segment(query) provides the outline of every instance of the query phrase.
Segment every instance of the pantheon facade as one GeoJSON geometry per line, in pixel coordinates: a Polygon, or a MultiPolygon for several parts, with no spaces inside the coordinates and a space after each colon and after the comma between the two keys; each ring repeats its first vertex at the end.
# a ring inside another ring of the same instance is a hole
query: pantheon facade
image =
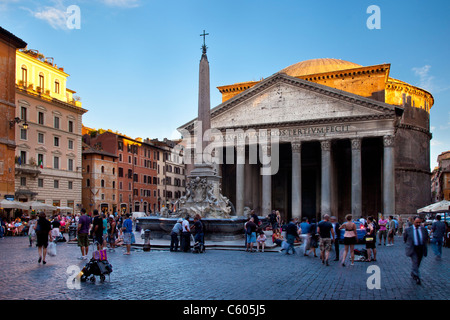
{"type": "MultiPolygon", "coordinates": [[[[276,155],[279,159],[278,169],[274,175],[261,175],[262,163],[251,161],[250,153],[254,150],[250,138],[241,150],[232,150],[234,157],[242,151],[245,156],[245,163],[225,161],[217,166],[217,173],[221,178],[222,194],[230,199],[238,216],[243,215],[246,207],[253,209],[261,216],[266,216],[273,210],[279,210],[285,221],[292,217],[320,218],[323,214],[336,215],[341,222],[349,212],[356,217],[381,214],[388,215],[411,215],[430,202],[430,145],[429,116],[434,100],[430,92],[390,77],[390,64],[364,66],[338,59],[313,59],[294,64],[260,81],[244,82],[218,87],[223,97],[222,103],[211,110],[211,127],[226,135],[227,130],[265,132],[276,135],[279,142],[276,155]]],[[[179,128],[193,132],[196,118],[179,128]]],[[[268,147],[255,149],[270,156],[273,149],[268,147]]],[[[224,160],[231,149],[224,147],[224,160]]]]}

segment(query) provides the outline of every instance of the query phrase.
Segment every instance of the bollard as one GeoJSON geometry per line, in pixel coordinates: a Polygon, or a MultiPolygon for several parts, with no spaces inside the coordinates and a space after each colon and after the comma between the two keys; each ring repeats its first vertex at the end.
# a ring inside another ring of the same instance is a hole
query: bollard
{"type": "Polygon", "coordinates": [[[148,252],[150,251],[150,231],[148,228],[146,231],[145,229],[144,238],[144,242],[143,251],[148,252]]]}

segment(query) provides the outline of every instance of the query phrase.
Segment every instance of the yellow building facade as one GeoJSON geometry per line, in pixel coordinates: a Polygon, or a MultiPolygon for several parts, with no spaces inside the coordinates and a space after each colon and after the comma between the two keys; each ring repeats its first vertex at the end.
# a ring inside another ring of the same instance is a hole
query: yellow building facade
{"type": "Polygon", "coordinates": [[[16,51],[16,117],[20,118],[22,122],[16,128],[15,198],[21,201],[36,200],[60,207],[71,207],[77,212],[81,207],[82,167],[81,151],[82,116],[87,110],[83,109],[80,99],[74,95],[76,92],[67,88],[67,80],[69,76],[62,67],[57,66],[54,61],[35,50],[24,49],[16,51]],[[27,129],[22,125],[26,123],[27,129]]]}

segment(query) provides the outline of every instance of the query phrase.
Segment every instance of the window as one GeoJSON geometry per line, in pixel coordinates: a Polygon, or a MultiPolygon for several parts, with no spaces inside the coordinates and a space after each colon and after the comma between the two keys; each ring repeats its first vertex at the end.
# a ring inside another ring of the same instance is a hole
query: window
{"type": "Polygon", "coordinates": [[[20,177],[20,186],[26,186],[26,177],[20,177]]]}
{"type": "Polygon", "coordinates": [[[27,160],[27,155],[26,151],[20,151],[20,164],[26,164],[27,160]]]}
{"type": "Polygon", "coordinates": [[[59,188],[59,180],[54,180],[54,188],[57,189],[59,188]]]}
{"type": "Polygon", "coordinates": [[[22,66],[21,70],[22,72],[22,79],[21,79],[23,83],[23,87],[24,85],[26,88],[27,84],[27,68],[26,66],[22,66]]]}
{"type": "Polygon", "coordinates": [[[53,168],[55,169],[59,169],[59,157],[55,156],[53,160],[54,160],[53,163],[53,168]]]}
{"type": "Polygon", "coordinates": [[[23,140],[27,140],[27,130],[22,128],[20,130],[20,139],[23,140]]]}
{"type": "Polygon", "coordinates": [[[105,200],[105,194],[101,194],[101,200],[105,200]]]}
{"type": "Polygon", "coordinates": [[[55,129],[59,129],[60,127],[60,118],[55,116],[54,119],[54,127],[55,129]]]}
{"type": "Polygon", "coordinates": [[[38,112],[38,124],[43,125],[44,125],[44,113],[42,112],[38,112]]]}
{"type": "Polygon", "coordinates": [[[68,148],[69,150],[73,150],[74,146],[73,148],[74,141],[72,140],[68,140],[68,148]]]}
{"type": "Polygon", "coordinates": [[[113,181],[112,184],[112,188],[115,189],[115,181],[113,181]]]}
{"type": "Polygon", "coordinates": [[[89,187],[90,187],[90,179],[87,179],[86,182],[86,186],[89,187]]]}
{"type": "Polygon", "coordinates": [[[44,87],[45,87],[44,83],[45,85],[44,77],[43,73],[40,73],[39,76],[39,86],[41,90],[41,92],[44,92],[44,87]]]}
{"type": "Polygon", "coordinates": [[[101,166],[101,173],[104,173],[105,171],[104,166],[101,166]]]}
{"type": "Polygon", "coordinates": [[[90,167],[88,164],[86,168],[87,173],[91,172],[90,171],[90,167]]]}
{"type": "Polygon", "coordinates": [[[68,159],[68,169],[69,171],[73,171],[73,159],[68,159]]]}
{"type": "Polygon", "coordinates": [[[103,180],[101,180],[101,187],[104,188],[105,186],[105,181],[103,180]]]}
{"type": "Polygon", "coordinates": [[[59,137],[54,137],[54,145],[55,147],[59,147],[59,137]]]}
{"type": "Polygon", "coordinates": [[[69,120],[68,123],[68,131],[71,133],[75,132],[74,131],[73,121],[69,120]]]}
{"type": "Polygon", "coordinates": [[[43,168],[44,162],[44,156],[43,154],[39,154],[37,155],[38,161],[38,166],[42,166],[43,168]]]}
{"type": "Polygon", "coordinates": [[[118,170],[118,175],[119,177],[123,177],[123,168],[119,167],[118,170]]]}
{"type": "Polygon", "coordinates": [[[71,190],[73,189],[73,182],[72,181],[68,181],[68,189],[71,190]]]}
{"type": "Polygon", "coordinates": [[[60,92],[60,85],[59,80],[55,80],[55,93],[59,94],[60,92]]]}
{"type": "Polygon", "coordinates": [[[44,142],[44,133],[38,133],[38,143],[43,144],[44,142]]]}
{"type": "Polygon", "coordinates": [[[44,180],[41,178],[39,178],[38,181],[38,186],[39,188],[43,188],[44,186],[44,180]]]}
{"type": "Polygon", "coordinates": [[[28,120],[27,119],[27,108],[25,107],[21,107],[21,112],[20,119],[24,121],[28,120]]]}

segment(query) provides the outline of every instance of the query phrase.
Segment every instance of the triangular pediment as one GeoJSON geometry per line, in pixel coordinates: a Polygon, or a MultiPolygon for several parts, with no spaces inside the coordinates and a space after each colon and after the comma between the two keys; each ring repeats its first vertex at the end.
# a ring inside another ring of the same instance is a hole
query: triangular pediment
{"type": "MultiPolygon", "coordinates": [[[[342,120],[347,121],[354,120],[394,118],[402,112],[402,108],[315,83],[289,76],[283,73],[277,73],[254,86],[230,99],[211,110],[211,127],[216,128],[257,127],[257,126],[299,123],[305,124],[312,123],[323,123],[342,120]]],[[[181,127],[190,130],[195,120],[181,127]]]]}
{"type": "Polygon", "coordinates": [[[321,121],[325,122],[340,119],[354,119],[395,117],[395,108],[396,107],[314,83],[281,74],[277,74],[256,86],[238,95],[212,110],[211,119],[211,127],[216,128],[257,126],[261,124],[274,124],[300,122],[304,123],[321,121]]]}

